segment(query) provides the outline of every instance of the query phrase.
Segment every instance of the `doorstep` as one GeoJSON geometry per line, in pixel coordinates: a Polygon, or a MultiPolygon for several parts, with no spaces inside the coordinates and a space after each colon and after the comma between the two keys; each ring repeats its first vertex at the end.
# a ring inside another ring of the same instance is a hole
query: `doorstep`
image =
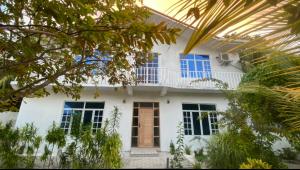
{"type": "Polygon", "coordinates": [[[130,155],[132,157],[158,157],[159,155],[160,149],[158,148],[131,148],[130,155]]]}

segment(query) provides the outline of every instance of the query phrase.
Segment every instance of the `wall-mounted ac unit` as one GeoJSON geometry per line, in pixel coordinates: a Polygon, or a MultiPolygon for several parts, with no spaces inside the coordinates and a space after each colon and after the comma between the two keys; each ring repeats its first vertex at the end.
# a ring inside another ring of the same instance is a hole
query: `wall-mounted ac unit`
{"type": "Polygon", "coordinates": [[[222,65],[227,65],[231,63],[233,61],[229,59],[229,55],[226,53],[220,53],[219,56],[216,57],[217,61],[222,65]]]}

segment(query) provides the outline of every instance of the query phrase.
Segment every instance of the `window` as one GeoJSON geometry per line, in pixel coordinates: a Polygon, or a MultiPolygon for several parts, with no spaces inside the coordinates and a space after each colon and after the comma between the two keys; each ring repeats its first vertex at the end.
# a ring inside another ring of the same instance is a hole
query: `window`
{"type": "Polygon", "coordinates": [[[95,133],[100,127],[101,129],[102,120],[103,116],[104,102],[65,102],[63,116],[62,115],[61,127],[64,131],[67,134],[72,133],[70,132],[77,129],[72,129],[76,121],[80,122],[81,124],[85,126],[90,125],[93,133],[95,133]]]}
{"type": "Polygon", "coordinates": [[[209,135],[218,133],[217,117],[215,105],[207,104],[183,104],[182,106],[183,110],[184,128],[185,135],[209,135]]]}
{"type": "Polygon", "coordinates": [[[184,123],[185,135],[192,135],[191,119],[190,112],[185,112],[184,110],[183,114],[184,118],[184,123]]]}
{"type": "Polygon", "coordinates": [[[139,68],[137,68],[137,77],[139,81],[139,82],[143,83],[147,83],[156,84],[158,83],[158,55],[157,53],[153,53],[153,59],[150,61],[149,61],[139,68]]]}
{"type": "Polygon", "coordinates": [[[189,54],[186,55],[180,54],[181,75],[181,77],[186,78],[196,78],[205,79],[203,78],[210,79],[211,77],[211,69],[209,57],[208,55],[189,54]]]}
{"type": "MultiPolygon", "coordinates": [[[[93,55],[91,56],[87,56],[85,59],[85,63],[88,64],[97,64],[100,69],[96,69],[92,70],[92,74],[94,75],[100,72],[102,72],[104,71],[106,66],[109,62],[110,61],[112,60],[112,56],[106,55],[107,54],[102,54],[99,50],[95,50],[93,55]]],[[[81,55],[79,55],[75,57],[75,61],[78,62],[82,59],[81,55]]]]}

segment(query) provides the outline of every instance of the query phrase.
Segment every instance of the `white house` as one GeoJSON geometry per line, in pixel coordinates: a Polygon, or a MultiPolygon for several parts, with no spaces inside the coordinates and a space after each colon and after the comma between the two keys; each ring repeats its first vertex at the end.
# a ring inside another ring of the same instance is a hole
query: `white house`
{"type": "MultiPolygon", "coordinates": [[[[139,85],[124,88],[120,85],[110,85],[104,80],[99,81],[97,87],[91,82],[86,82],[80,98],[77,102],[63,94],[53,94],[47,97],[41,98],[24,98],[19,113],[16,123],[16,127],[21,127],[27,123],[33,122],[39,129],[40,134],[45,134],[54,121],[69,134],[72,122],[71,114],[75,112],[82,112],[82,123],[92,123],[92,130],[100,128],[106,118],[109,118],[114,106],[117,106],[122,114],[121,117],[119,131],[121,135],[123,143],[123,151],[129,151],[133,148],[155,148],[160,151],[168,151],[171,140],[176,142],[177,130],[177,125],[183,121],[185,134],[185,143],[195,148],[199,148],[201,144],[190,140],[197,136],[207,138],[218,132],[218,126],[214,123],[218,121],[218,118],[214,111],[225,111],[228,102],[225,97],[215,85],[214,81],[208,80],[213,78],[228,83],[230,90],[234,90],[238,85],[243,74],[240,69],[239,58],[238,54],[229,54],[222,59],[220,56],[225,49],[217,48],[216,45],[220,39],[213,39],[204,45],[195,49],[187,56],[183,56],[182,53],[192,30],[181,23],[160,13],[153,11],[153,15],[149,20],[156,22],[161,21],[165,21],[171,26],[179,27],[185,30],[183,34],[177,39],[177,43],[172,45],[155,45],[153,49],[155,56],[154,60],[135,70],[140,81],[139,85]],[[94,98],[95,88],[99,89],[101,93],[100,97],[94,98]],[[209,113],[208,117],[204,117],[199,120],[198,117],[205,113],[209,113]],[[209,79],[206,81],[200,81],[198,80],[209,79]]],[[[234,44],[230,44],[227,46],[234,46],[234,44]]]]}

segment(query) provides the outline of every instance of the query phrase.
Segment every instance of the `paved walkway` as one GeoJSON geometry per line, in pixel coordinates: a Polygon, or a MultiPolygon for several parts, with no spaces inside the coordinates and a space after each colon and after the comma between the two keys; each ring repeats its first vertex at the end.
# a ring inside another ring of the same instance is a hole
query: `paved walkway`
{"type": "MultiPolygon", "coordinates": [[[[157,152],[159,153],[155,155],[157,156],[149,156],[145,155],[139,156],[134,156],[129,154],[125,155],[127,156],[123,155],[123,168],[126,169],[166,169],[167,167],[167,158],[171,156],[168,153],[164,152],[157,152]]],[[[188,168],[188,169],[192,168],[192,165],[186,158],[183,162],[183,167],[188,168]]],[[[140,155],[142,154],[137,154],[140,155]]]]}
{"type": "Polygon", "coordinates": [[[124,159],[124,167],[122,168],[129,169],[149,169],[160,169],[165,168],[167,167],[166,158],[159,156],[157,157],[129,157],[124,159]]]}

